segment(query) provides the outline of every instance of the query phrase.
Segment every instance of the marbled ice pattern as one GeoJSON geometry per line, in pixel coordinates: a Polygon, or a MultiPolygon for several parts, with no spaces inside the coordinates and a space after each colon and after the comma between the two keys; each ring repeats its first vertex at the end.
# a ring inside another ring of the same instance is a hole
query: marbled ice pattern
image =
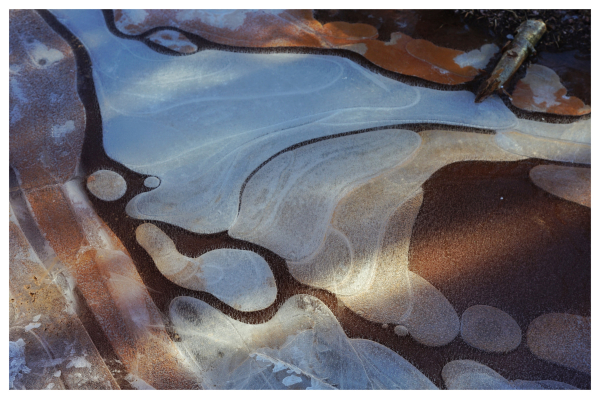
{"type": "Polygon", "coordinates": [[[494,136],[497,145],[509,152],[526,156],[556,161],[591,164],[591,118],[565,124],[551,124],[543,122],[523,119],[519,119],[516,125],[507,130],[502,129],[494,136]]]}
{"type": "Polygon", "coordinates": [[[408,160],[420,146],[421,140],[418,134],[404,130],[384,130],[334,138],[307,145],[281,154],[257,171],[247,183],[242,196],[240,211],[230,231],[231,236],[265,246],[290,261],[298,261],[312,255],[321,244],[335,207],[341,198],[365,181],[408,160]]]}
{"type": "Polygon", "coordinates": [[[133,35],[141,34],[155,27],[176,27],[216,43],[232,46],[255,47],[302,47],[347,49],[362,55],[368,60],[381,67],[391,71],[414,76],[438,83],[453,85],[470,81],[486,66],[492,55],[500,49],[494,45],[484,45],[481,49],[468,53],[438,46],[426,40],[413,38],[400,32],[393,33],[390,42],[377,41],[378,32],[376,28],[368,24],[337,21],[322,24],[314,18],[311,10],[115,10],[114,16],[117,29],[126,34],[133,35]]]}
{"type": "Polygon", "coordinates": [[[572,167],[557,165],[540,165],[535,167],[531,170],[529,175],[534,184],[546,191],[561,198],[580,204],[584,206],[591,207],[591,168],[572,167]]]}
{"type": "MultiPolygon", "coordinates": [[[[434,45],[415,31],[414,37],[388,29],[385,43],[372,25],[344,21],[318,22],[309,11],[269,10],[140,10],[115,13],[117,29],[138,37],[124,37],[98,10],[10,11],[10,387],[20,389],[436,389],[571,389],[589,386],[591,370],[589,247],[590,168],[555,165],[559,162],[591,163],[591,119],[553,116],[548,124],[538,113],[521,120],[496,95],[477,105],[471,92],[424,88],[406,74],[449,85],[471,81],[499,49],[492,43],[464,52],[434,45]]],[[[529,95],[525,109],[566,115],[586,113],[589,109],[571,97],[552,70],[533,65],[513,96],[514,103],[529,95]]]]}
{"type": "MultiPolygon", "coordinates": [[[[412,227],[421,203],[420,186],[438,169],[447,164],[463,160],[485,159],[490,160],[514,160],[522,158],[499,149],[493,143],[493,136],[480,134],[445,131],[426,131],[419,133],[422,142],[417,152],[407,161],[359,186],[338,201],[327,230],[327,235],[318,251],[299,261],[288,260],[288,266],[292,275],[302,282],[332,291],[350,308],[363,317],[376,322],[400,324],[406,327],[413,338],[426,345],[435,346],[447,344],[458,334],[460,326],[458,316],[450,304],[438,290],[424,279],[409,270],[408,253],[412,227]]],[[[290,240],[288,253],[296,246],[290,240]]],[[[285,201],[299,201],[296,196],[285,201]]],[[[247,185],[253,184],[254,176],[247,185]]],[[[297,222],[290,222],[291,227],[297,222]]]]}
{"type": "Polygon", "coordinates": [[[249,54],[209,50],[177,58],[155,52],[140,42],[116,38],[106,27],[101,12],[92,10],[54,10],[54,14],[76,34],[86,47],[94,64],[93,74],[102,115],[104,147],[108,156],[137,172],[159,176],[161,184],[157,189],[138,195],[128,203],[127,213],[134,218],[164,221],[197,233],[215,233],[229,229],[236,217],[239,205],[239,194],[247,177],[264,162],[286,148],[305,141],[351,131],[398,123],[427,122],[495,129],[510,128],[516,123],[516,118],[497,97],[476,105],[473,94],[465,91],[442,91],[410,86],[374,73],[340,57],[299,54],[249,54]]]}
{"type": "Polygon", "coordinates": [[[308,295],[297,295],[288,299],[271,320],[263,324],[249,325],[232,319],[199,300],[188,297],[176,297],[171,304],[169,313],[177,333],[181,338],[180,346],[185,354],[192,359],[206,389],[437,389],[432,383],[412,365],[396,353],[372,341],[348,338],[332,313],[321,301],[308,295]]]}
{"type": "Polygon", "coordinates": [[[270,306],[276,300],[277,290],[273,275],[266,261],[254,252],[235,249],[217,249],[206,253],[197,258],[190,258],[181,254],[177,250],[173,241],[161,230],[155,225],[148,223],[143,223],[136,230],[136,238],[139,244],[149,253],[160,272],[167,278],[180,286],[194,290],[209,292],[233,308],[244,311],[256,311],[270,306]]]}

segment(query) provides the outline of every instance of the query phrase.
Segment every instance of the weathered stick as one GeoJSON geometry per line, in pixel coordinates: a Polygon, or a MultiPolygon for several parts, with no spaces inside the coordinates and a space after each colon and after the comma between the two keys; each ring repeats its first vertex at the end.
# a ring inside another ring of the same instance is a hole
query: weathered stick
{"type": "Polygon", "coordinates": [[[480,87],[475,99],[476,104],[481,102],[497,90],[502,88],[511,78],[530,54],[535,54],[535,46],[546,31],[546,27],[545,23],[539,20],[527,20],[518,27],[515,39],[505,47],[503,55],[490,76],[480,87]]]}

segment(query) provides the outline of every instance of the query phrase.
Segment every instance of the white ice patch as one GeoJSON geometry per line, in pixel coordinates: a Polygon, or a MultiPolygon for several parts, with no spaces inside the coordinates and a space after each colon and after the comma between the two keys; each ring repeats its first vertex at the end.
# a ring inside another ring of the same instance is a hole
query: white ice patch
{"type": "Polygon", "coordinates": [[[53,367],[58,365],[64,362],[67,359],[62,358],[59,358],[55,359],[48,359],[40,361],[36,364],[44,367],[53,367]]]}
{"type": "Polygon", "coordinates": [[[85,355],[81,356],[75,357],[71,359],[70,360],[66,367],[68,369],[73,367],[78,368],[83,368],[88,367],[86,368],[91,368],[91,363],[85,359],[85,355]]]}
{"type": "Polygon", "coordinates": [[[285,386],[289,386],[302,382],[302,378],[299,377],[294,375],[290,375],[292,376],[285,377],[282,381],[282,382],[285,386]]]}
{"type": "Polygon", "coordinates": [[[9,385],[12,390],[14,387],[14,383],[22,374],[26,374],[30,373],[31,369],[26,366],[24,353],[25,343],[22,338],[14,342],[9,340],[9,385]]]}
{"type": "Polygon", "coordinates": [[[432,65],[433,69],[442,74],[442,75],[446,75],[450,73],[448,70],[438,67],[434,65],[432,65]]]}
{"type": "Polygon", "coordinates": [[[536,105],[544,104],[546,108],[561,104],[555,101],[554,89],[550,88],[549,90],[539,89],[536,91],[536,95],[533,96],[533,99],[536,105]]]}
{"type": "MultiPolygon", "coordinates": [[[[272,373],[276,373],[280,371],[287,370],[288,375],[292,373],[301,374],[302,372],[300,369],[290,364],[287,364],[278,360],[262,354],[258,353],[253,353],[249,356],[257,360],[269,363],[273,365],[272,373]]],[[[289,336],[288,339],[289,341],[289,336]]]]}
{"type": "Polygon", "coordinates": [[[96,171],[88,177],[86,184],[91,193],[98,198],[104,201],[114,201],[122,197],[127,192],[127,184],[124,178],[119,173],[109,170],[105,170],[101,169],[96,171]]]}
{"type": "Polygon", "coordinates": [[[38,322],[41,316],[41,314],[39,314],[33,317],[33,322],[38,322]]]}
{"type": "Polygon", "coordinates": [[[119,27],[123,26],[123,27],[131,24],[136,25],[143,23],[148,15],[147,11],[140,9],[131,9],[127,10],[122,10],[122,16],[120,20],[116,23],[119,27]]]}
{"type": "Polygon", "coordinates": [[[22,114],[19,106],[15,106],[11,108],[9,116],[9,121],[10,125],[12,125],[22,119],[23,115],[22,114]]]}
{"type": "Polygon", "coordinates": [[[28,101],[28,100],[23,91],[18,80],[16,78],[12,77],[10,79],[10,87],[9,85],[10,92],[13,96],[17,98],[20,102],[25,103],[28,101]]]}
{"type": "Polygon", "coordinates": [[[28,45],[28,53],[30,57],[36,66],[46,68],[63,59],[64,55],[60,50],[54,49],[49,48],[44,44],[36,40],[34,42],[28,45]]]}
{"type": "Polygon", "coordinates": [[[398,40],[400,40],[403,36],[403,34],[399,32],[394,32],[392,33],[391,34],[390,39],[388,42],[384,42],[384,45],[388,46],[397,44],[398,40]]]}
{"type": "Polygon", "coordinates": [[[148,176],[144,181],[144,185],[149,188],[155,188],[159,186],[160,184],[160,179],[154,176],[148,176]]]}
{"type": "Polygon", "coordinates": [[[74,131],[75,129],[75,125],[73,120],[68,120],[68,121],[61,125],[54,125],[51,130],[51,137],[56,138],[63,138],[68,134],[74,131]]]}
{"type": "Polygon", "coordinates": [[[234,10],[230,9],[222,10],[213,9],[211,10],[184,10],[180,11],[176,14],[176,18],[181,22],[191,20],[198,20],[205,24],[209,25],[216,28],[226,28],[230,30],[235,30],[243,25],[246,18],[246,14],[257,11],[269,14],[277,15],[286,10],[234,10]]]}
{"type": "Polygon", "coordinates": [[[365,55],[368,50],[367,44],[363,43],[353,43],[355,44],[350,44],[339,47],[339,48],[346,49],[353,51],[362,55],[365,55]]]}
{"type": "Polygon", "coordinates": [[[9,67],[9,75],[18,75],[20,72],[22,68],[22,66],[17,64],[10,64],[9,67]]]}
{"type": "Polygon", "coordinates": [[[498,52],[499,48],[494,44],[485,44],[480,49],[476,49],[466,53],[461,54],[454,58],[454,62],[462,68],[470,66],[481,69],[485,68],[492,56],[498,52]]]}
{"type": "Polygon", "coordinates": [[[39,323],[29,323],[25,328],[24,327],[25,331],[29,331],[29,330],[37,328],[41,326],[41,323],[37,322],[39,323]]]}
{"type": "Polygon", "coordinates": [[[168,30],[161,30],[163,31],[158,31],[149,36],[148,35],[148,39],[160,45],[179,52],[190,53],[197,51],[198,47],[186,37],[180,33],[176,31],[168,30]]]}
{"type": "Polygon", "coordinates": [[[140,390],[154,390],[157,389],[153,387],[145,381],[139,377],[132,374],[128,374],[125,378],[125,380],[129,382],[135,389],[140,390]]]}

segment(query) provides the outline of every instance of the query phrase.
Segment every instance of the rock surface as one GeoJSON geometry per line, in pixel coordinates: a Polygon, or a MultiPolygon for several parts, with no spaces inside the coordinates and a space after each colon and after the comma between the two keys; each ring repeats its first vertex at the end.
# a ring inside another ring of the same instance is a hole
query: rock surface
{"type": "Polygon", "coordinates": [[[9,61],[10,90],[9,99],[9,144],[10,165],[16,170],[21,185],[24,189],[65,182],[74,174],[83,142],[85,123],[85,112],[77,91],[76,64],[73,52],[65,40],[50,28],[39,15],[32,10],[10,10],[9,61]]]}
{"type": "Polygon", "coordinates": [[[47,269],[38,257],[27,239],[10,206],[9,237],[10,261],[9,278],[10,303],[15,308],[9,331],[10,347],[10,389],[43,389],[49,386],[53,389],[118,389],[119,387],[81,322],[75,313],[74,305],[69,299],[69,291],[64,292],[65,280],[62,264],[55,258],[51,269],[47,269]]]}

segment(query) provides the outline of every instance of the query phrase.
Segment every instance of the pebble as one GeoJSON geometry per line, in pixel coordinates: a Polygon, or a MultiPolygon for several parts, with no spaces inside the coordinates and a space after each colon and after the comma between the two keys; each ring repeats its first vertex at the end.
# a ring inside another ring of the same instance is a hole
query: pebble
{"type": "Polygon", "coordinates": [[[405,326],[399,325],[397,325],[394,329],[394,333],[399,336],[407,336],[408,334],[408,330],[405,326]]]}

